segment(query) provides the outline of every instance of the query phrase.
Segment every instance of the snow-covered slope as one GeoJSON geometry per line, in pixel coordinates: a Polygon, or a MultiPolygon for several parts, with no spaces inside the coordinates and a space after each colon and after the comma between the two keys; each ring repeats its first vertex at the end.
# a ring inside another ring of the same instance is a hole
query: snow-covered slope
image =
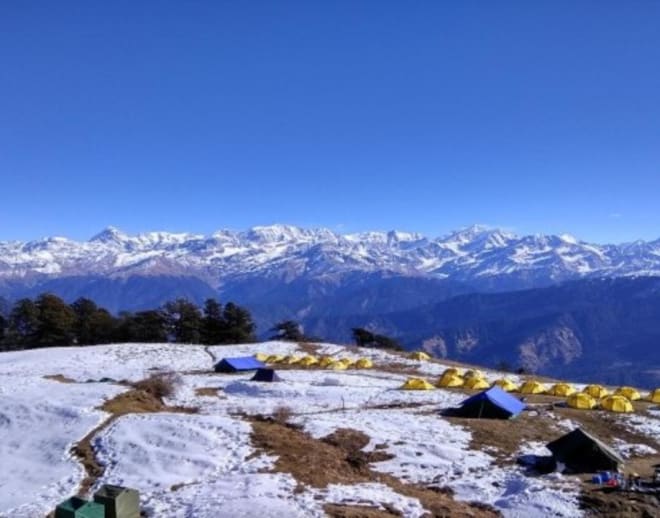
{"type": "Polygon", "coordinates": [[[216,287],[230,280],[254,275],[290,280],[302,277],[320,277],[352,272],[391,272],[477,282],[490,278],[507,277],[525,278],[530,285],[586,276],[660,275],[660,240],[619,245],[596,245],[580,241],[571,236],[519,236],[498,230],[475,226],[433,240],[418,234],[392,231],[341,235],[326,229],[305,229],[280,224],[253,228],[245,232],[219,231],[209,236],[195,234],[156,232],[130,236],[110,227],[84,243],[56,237],[29,242],[0,242],[0,279],[28,281],[38,279],[85,275],[118,276],[156,274],[197,276],[216,287]]]}
{"type": "MultiPolygon", "coordinates": [[[[374,472],[393,476],[403,484],[434,484],[452,489],[455,500],[485,502],[508,516],[580,516],[578,478],[556,474],[528,477],[512,456],[503,462],[492,447],[475,445],[470,428],[440,415],[439,410],[459,403],[466,395],[457,390],[398,391],[407,374],[394,370],[414,370],[432,379],[447,367],[441,362],[419,362],[376,350],[358,351],[373,360],[376,368],[368,370],[328,371],[300,368],[279,371],[283,382],[270,384],[248,381],[252,373],[233,375],[215,374],[210,367],[220,357],[261,353],[276,354],[303,353],[295,343],[270,342],[258,344],[213,347],[167,344],[127,344],[0,353],[0,516],[31,517],[45,515],[64,497],[75,493],[86,474],[69,448],[101,423],[90,443],[103,472],[91,489],[105,483],[124,484],[140,490],[142,506],[149,516],[216,517],[221,507],[225,516],[322,517],[324,503],[394,508],[406,518],[425,515],[424,502],[379,479],[352,484],[334,483],[319,487],[301,484],[292,472],[274,469],[277,458],[254,447],[250,415],[269,415],[285,404],[290,409],[292,421],[313,440],[347,427],[367,435],[370,440],[363,451],[385,451],[390,458],[370,465],[374,472]],[[179,373],[180,389],[166,403],[200,408],[197,414],[162,412],[114,416],[97,409],[103,401],[129,390],[125,384],[85,382],[105,376],[137,381],[164,367],[179,373]],[[67,375],[68,383],[45,379],[44,375],[67,375]]],[[[657,438],[660,428],[660,417],[649,411],[626,422],[631,431],[657,438]]],[[[356,359],[358,353],[333,344],[316,344],[317,353],[356,359]]],[[[551,436],[573,426],[552,413],[545,413],[551,436]]],[[[654,454],[657,448],[618,441],[617,448],[642,455],[654,454]]],[[[519,453],[548,454],[541,443],[521,443],[519,453]]],[[[507,423],[512,427],[534,422],[534,415],[507,423]]],[[[491,382],[502,373],[485,372],[491,382]]]]}

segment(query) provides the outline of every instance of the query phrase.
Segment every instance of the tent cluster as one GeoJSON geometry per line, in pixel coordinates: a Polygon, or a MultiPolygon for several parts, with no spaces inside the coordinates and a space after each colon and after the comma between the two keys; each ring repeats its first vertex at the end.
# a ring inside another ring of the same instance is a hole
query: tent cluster
{"type": "Polygon", "coordinates": [[[348,358],[334,358],[330,356],[324,356],[318,357],[311,355],[302,356],[290,355],[266,355],[262,353],[258,353],[254,356],[267,364],[290,365],[294,365],[297,367],[313,367],[332,370],[345,370],[349,368],[360,369],[367,369],[373,367],[373,362],[368,358],[358,358],[357,360],[348,358]]]}

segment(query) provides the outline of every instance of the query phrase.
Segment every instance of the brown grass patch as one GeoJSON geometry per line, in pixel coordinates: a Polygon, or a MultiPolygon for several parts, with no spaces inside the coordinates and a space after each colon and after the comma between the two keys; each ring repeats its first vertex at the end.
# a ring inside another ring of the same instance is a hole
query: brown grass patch
{"type": "Polygon", "coordinates": [[[151,375],[147,378],[134,383],[131,385],[136,389],[152,395],[159,400],[174,395],[181,382],[179,376],[171,372],[162,372],[151,375]]]}
{"type": "Polygon", "coordinates": [[[380,509],[372,506],[352,505],[326,504],[322,507],[326,515],[331,518],[391,518],[404,516],[403,514],[397,510],[386,504],[382,504],[384,509],[380,509]]]}
{"type": "Polygon", "coordinates": [[[197,396],[208,397],[221,397],[219,392],[221,388],[215,387],[199,387],[194,391],[197,396]]]}
{"type": "Polygon", "coordinates": [[[68,384],[75,383],[77,383],[76,380],[67,377],[61,374],[58,374],[54,375],[44,375],[43,378],[46,379],[68,384]]]}
{"type": "Polygon", "coordinates": [[[272,416],[273,420],[278,423],[282,425],[286,425],[289,421],[293,414],[293,412],[291,408],[287,406],[281,405],[274,409],[272,416]]]}
{"type": "Polygon", "coordinates": [[[626,518],[657,518],[660,514],[660,499],[655,495],[619,491],[607,492],[600,488],[592,488],[583,491],[580,496],[580,507],[584,510],[587,517],[626,518]]]}
{"type": "Polygon", "coordinates": [[[297,344],[299,349],[307,355],[313,356],[317,356],[320,349],[319,345],[309,342],[298,342],[297,344]]]}
{"type": "MultiPolygon", "coordinates": [[[[330,484],[345,484],[349,485],[367,482],[379,482],[387,485],[400,494],[419,499],[424,507],[430,511],[432,516],[480,517],[499,516],[498,512],[488,506],[454,501],[447,492],[440,492],[423,486],[405,483],[390,475],[374,472],[368,464],[376,460],[367,456],[375,454],[388,455],[381,451],[370,453],[355,449],[370,439],[364,434],[358,431],[346,429],[339,430],[324,439],[314,439],[297,427],[277,423],[272,418],[252,418],[252,443],[258,450],[278,456],[273,471],[289,473],[301,484],[322,489],[330,484]]],[[[344,512],[349,512],[346,507],[335,505],[332,510],[339,513],[342,507],[344,512]]],[[[389,516],[372,514],[367,516],[389,516]]]]}

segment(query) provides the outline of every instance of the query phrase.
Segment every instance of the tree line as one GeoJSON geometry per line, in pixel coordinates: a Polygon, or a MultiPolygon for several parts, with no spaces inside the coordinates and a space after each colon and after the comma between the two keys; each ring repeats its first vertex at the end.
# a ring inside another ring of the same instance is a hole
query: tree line
{"type": "MultiPolygon", "coordinates": [[[[122,311],[117,317],[90,299],[83,297],[68,305],[60,297],[46,292],[35,299],[24,298],[9,306],[4,316],[0,312],[0,349],[5,350],[55,346],[84,345],[130,342],[169,342],[214,345],[254,342],[256,326],[248,310],[232,302],[223,304],[212,298],[206,300],[202,308],[183,298],[167,302],[159,308],[134,312],[122,311]]],[[[292,320],[285,320],[273,325],[271,339],[301,342],[319,342],[323,339],[304,334],[302,325],[292,320]]],[[[378,348],[401,349],[400,344],[394,339],[360,328],[352,328],[352,337],[357,346],[378,348]]]]}
{"type": "Polygon", "coordinates": [[[202,308],[183,298],[170,301],[156,309],[133,312],[124,311],[115,316],[88,298],[80,298],[68,305],[60,297],[46,292],[35,299],[25,298],[15,302],[5,317],[0,314],[0,344],[4,350],[51,346],[90,345],[123,342],[157,342],[200,343],[209,345],[252,342],[256,340],[255,333],[256,327],[248,310],[232,302],[223,303],[211,298],[206,300],[202,308]]]}

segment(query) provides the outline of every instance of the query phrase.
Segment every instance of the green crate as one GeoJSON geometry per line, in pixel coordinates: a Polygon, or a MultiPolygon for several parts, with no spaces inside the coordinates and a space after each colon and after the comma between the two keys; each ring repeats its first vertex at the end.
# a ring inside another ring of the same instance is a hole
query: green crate
{"type": "Polygon", "coordinates": [[[72,497],[57,505],[55,513],[55,518],[106,518],[105,508],[102,504],[88,501],[78,497],[72,497]]]}
{"type": "Polygon", "coordinates": [[[105,506],[106,513],[105,518],[140,518],[139,494],[137,490],[115,485],[103,485],[94,495],[94,501],[105,506]]]}

